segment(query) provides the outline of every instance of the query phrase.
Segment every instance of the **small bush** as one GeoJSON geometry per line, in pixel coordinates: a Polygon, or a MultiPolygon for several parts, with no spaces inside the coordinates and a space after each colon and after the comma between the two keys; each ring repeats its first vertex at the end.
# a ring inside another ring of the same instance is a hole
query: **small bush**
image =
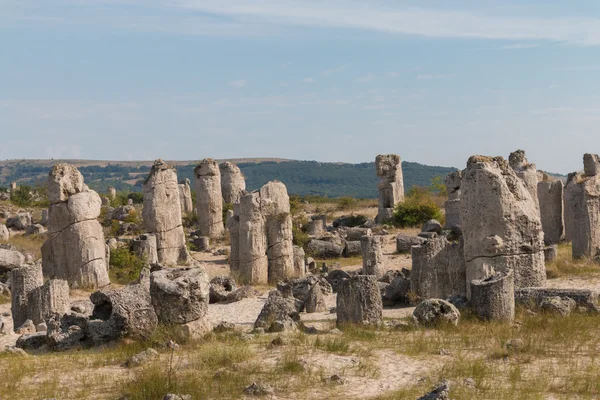
{"type": "Polygon", "coordinates": [[[110,256],[110,270],[109,270],[111,281],[121,284],[127,284],[135,282],[139,277],[141,271],[145,264],[145,260],[133,253],[126,247],[120,247],[115,249],[111,249],[110,256]]]}
{"type": "Polygon", "coordinates": [[[339,198],[338,203],[338,209],[341,210],[347,210],[358,205],[358,200],[352,197],[346,196],[344,197],[339,198]]]}
{"type": "Polygon", "coordinates": [[[22,207],[28,207],[33,205],[34,199],[32,195],[32,189],[29,185],[18,186],[18,188],[12,192],[10,197],[12,202],[16,205],[22,207]]]}
{"type": "Polygon", "coordinates": [[[198,216],[196,212],[193,211],[189,213],[185,213],[182,217],[182,222],[183,226],[187,228],[191,228],[195,226],[198,222],[199,221],[198,216]]]}
{"type": "Polygon", "coordinates": [[[427,189],[414,186],[409,192],[405,201],[396,205],[394,212],[392,223],[397,226],[402,228],[419,226],[431,219],[435,219],[441,222],[443,221],[443,215],[440,209],[431,198],[430,193],[427,189]]]}
{"type": "Polygon", "coordinates": [[[128,199],[132,199],[134,204],[143,204],[143,193],[137,192],[132,192],[131,194],[130,192],[127,196],[128,199]]]}
{"type": "Polygon", "coordinates": [[[293,244],[299,246],[303,248],[306,248],[306,246],[311,239],[309,235],[301,229],[298,225],[294,224],[292,228],[293,240],[293,244]]]}
{"type": "Polygon", "coordinates": [[[233,205],[234,204],[230,203],[223,202],[223,211],[222,209],[223,215],[223,220],[224,224],[226,221],[226,217],[227,213],[229,210],[233,210],[233,205]]]}

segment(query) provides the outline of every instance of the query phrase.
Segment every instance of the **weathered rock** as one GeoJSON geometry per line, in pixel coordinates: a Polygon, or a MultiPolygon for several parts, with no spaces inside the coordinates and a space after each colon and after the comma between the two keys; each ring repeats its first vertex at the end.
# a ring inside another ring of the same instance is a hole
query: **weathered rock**
{"type": "Polygon", "coordinates": [[[55,279],[50,279],[43,285],[32,290],[28,293],[27,312],[28,318],[32,320],[34,324],[38,325],[46,321],[50,315],[57,313],[61,315],[69,312],[70,307],[69,286],[67,281],[55,279]]]}
{"type": "Polygon", "coordinates": [[[346,241],[351,242],[356,241],[360,241],[363,236],[371,236],[372,232],[370,228],[352,227],[347,228],[340,228],[339,231],[341,235],[346,241]]]}
{"type": "Polygon", "coordinates": [[[228,276],[218,276],[210,280],[210,289],[209,300],[210,304],[224,302],[227,300],[229,294],[237,289],[237,287],[234,279],[228,276]]]}
{"type": "Polygon", "coordinates": [[[337,293],[342,282],[343,281],[352,277],[348,273],[342,270],[338,269],[334,269],[327,274],[326,279],[332,288],[332,293],[337,293]]]}
{"type": "Polygon", "coordinates": [[[335,228],[342,227],[357,227],[365,224],[368,222],[368,218],[362,215],[345,215],[339,217],[332,222],[332,226],[335,228]]]}
{"type": "Polygon", "coordinates": [[[37,332],[36,326],[35,325],[31,319],[27,319],[22,325],[15,329],[15,333],[19,334],[19,335],[35,333],[37,332]]]}
{"type": "Polygon", "coordinates": [[[162,400],[192,400],[192,396],[187,394],[175,394],[169,393],[164,396],[162,400]]]}
{"type": "Polygon", "coordinates": [[[28,296],[31,291],[43,285],[43,281],[42,268],[38,265],[26,265],[21,267],[12,269],[9,274],[11,286],[11,310],[13,321],[13,326],[16,328],[21,326],[28,318],[28,296]]]}
{"type": "Polygon", "coordinates": [[[509,155],[509,164],[516,174],[522,181],[527,191],[528,191],[536,206],[538,205],[538,198],[537,194],[538,178],[537,170],[535,164],[529,163],[523,150],[517,150],[509,155]]]}
{"type": "Polygon", "coordinates": [[[125,366],[130,368],[140,366],[148,363],[153,360],[158,359],[159,354],[157,350],[149,348],[133,356],[125,362],[125,366]]]}
{"type": "Polygon", "coordinates": [[[339,287],[336,304],[337,324],[353,323],[377,325],[382,323],[382,302],[376,277],[372,275],[358,275],[342,281],[339,287]]]}
{"type": "Polygon", "coordinates": [[[390,154],[386,155],[378,155],[375,162],[376,166],[377,175],[380,179],[378,186],[379,197],[377,223],[384,223],[390,219],[391,214],[390,210],[393,210],[396,204],[404,200],[403,173],[402,175],[401,158],[397,155],[390,154]]]}
{"type": "Polygon", "coordinates": [[[241,171],[238,166],[230,162],[224,162],[219,165],[221,180],[221,190],[224,203],[238,203],[246,187],[245,179],[241,171]]]}
{"type": "Polygon", "coordinates": [[[310,236],[316,237],[320,237],[327,231],[326,226],[324,219],[318,218],[311,220],[308,225],[307,232],[310,236]]]}
{"type": "Polygon", "coordinates": [[[89,320],[87,316],[79,315],[73,313],[70,315],[66,314],[61,317],[61,314],[55,313],[50,315],[48,319],[47,341],[53,351],[64,351],[83,347],[87,347],[92,344],[89,332],[89,320]]]}
{"type": "Polygon", "coordinates": [[[278,332],[286,330],[292,330],[296,328],[296,324],[300,319],[295,303],[294,297],[284,297],[278,290],[272,290],[269,294],[269,296],[254,325],[254,329],[261,328],[269,332],[278,332]]]}
{"type": "Polygon", "coordinates": [[[4,224],[0,224],[0,241],[8,241],[10,237],[10,234],[8,229],[6,225],[4,224]]]}
{"type": "Polygon", "coordinates": [[[448,382],[444,381],[437,387],[432,391],[416,400],[449,400],[449,393],[450,387],[448,382]]]}
{"type": "Polygon", "coordinates": [[[555,245],[546,246],[544,249],[545,262],[551,262],[555,260],[558,255],[558,245],[554,244],[555,245]]]}
{"type": "MultiPolygon", "coordinates": [[[[244,282],[255,284],[264,284],[268,282],[268,264],[267,249],[266,224],[261,209],[260,193],[254,192],[243,196],[240,201],[239,228],[239,275],[244,282]]],[[[234,252],[232,239],[232,266],[234,252]]]]}
{"type": "MultiPolygon", "coordinates": [[[[464,255],[467,265],[466,276],[468,282],[477,279],[483,279],[497,272],[507,272],[513,269],[515,287],[543,286],[546,280],[543,247],[543,235],[538,206],[508,163],[501,157],[472,156],[469,160],[461,184],[461,213],[464,244],[464,255]]],[[[470,286],[467,284],[467,297],[470,297],[470,286]]]]}
{"type": "Polygon", "coordinates": [[[323,240],[312,239],[308,244],[307,249],[309,253],[313,256],[317,258],[323,259],[332,258],[337,258],[341,257],[344,249],[344,246],[336,243],[323,240]]]}
{"type": "Polygon", "coordinates": [[[362,256],[362,246],[360,240],[358,241],[345,241],[344,243],[343,256],[347,258],[352,257],[358,256],[362,256]]]}
{"type": "Polygon", "coordinates": [[[423,245],[411,247],[412,261],[412,269],[410,281],[411,291],[421,299],[436,298],[446,298],[452,295],[466,295],[466,264],[463,255],[463,242],[449,242],[444,236],[428,240],[423,245]]]}
{"type": "Polygon", "coordinates": [[[419,325],[428,327],[446,323],[454,325],[458,324],[460,317],[460,312],[453,304],[441,299],[428,299],[419,303],[413,312],[413,320],[419,325]]]}
{"type": "Polygon", "coordinates": [[[243,286],[229,293],[226,298],[225,303],[231,303],[235,302],[240,301],[246,298],[256,297],[259,293],[251,286],[243,286]]]}
{"type": "Polygon", "coordinates": [[[448,199],[445,203],[445,223],[444,227],[447,229],[451,229],[452,227],[461,226],[460,207],[461,190],[462,172],[460,171],[455,171],[450,173],[446,176],[445,183],[448,199]]]}
{"type": "Polygon", "coordinates": [[[547,245],[552,244],[556,244],[560,242],[564,235],[564,228],[563,207],[564,203],[563,194],[563,183],[559,180],[553,181],[543,181],[538,183],[537,191],[540,210],[541,220],[544,236],[544,241],[547,245]]]}
{"type": "Polygon", "coordinates": [[[6,272],[19,267],[23,266],[25,262],[25,256],[18,251],[14,250],[0,248],[0,272],[6,272]]]}
{"type": "Polygon", "coordinates": [[[412,246],[417,246],[426,243],[427,239],[417,236],[413,236],[401,233],[396,236],[396,248],[398,252],[410,252],[412,246]]]}
{"type": "Polygon", "coordinates": [[[194,210],[191,194],[190,180],[186,178],[183,183],[178,185],[179,190],[180,204],[182,209],[182,213],[187,214],[192,213],[194,210]]]}
{"type": "Polygon", "coordinates": [[[572,298],[566,297],[555,296],[553,297],[548,297],[542,300],[539,306],[542,310],[547,312],[552,313],[558,314],[562,316],[569,316],[576,307],[576,303],[572,298]]]}
{"type": "Polygon", "coordinates": [[[182,223],[177,176],[175,169],[160,159],[154,162],[149,175],[143,186],[144,201],[143,214],[144,226],[148,232],[156,235],[158,261],[162,264],[169,265],[188,262],[189,256],[186,246],[182,223]]]}
{"type": "Polygon", "coordinates": [[[42,348],[48,344],[48,339],[45,332],[35,332],[37,333],[25,334],[19,337],[16,342],[16,347],[26,350],[36,350],[42,348]]]}
{"type": "Polygon", "coordinates": [[[513,321],[515,316],[514,279],[512,270],[507,273],[500,272],[482,280],[474,280],[470,282],[471,290],[471,303],[474,314],[479,318],[484,320],[503,321],[513,321]]]}
{"type": "Polygon", "coordinates": [[[390,283],[386,288],[382,300],[384,305],[393,305],[397,303],[402,303],[408,301],[408,295],[411,289],[411,280],[406,277],[401,273],[396,276],[390,283]]]}
{"type": "Polygon", "coordinates": [[[40,235],[46,232],[47,231],[45,227],[43,225],[39,224],[32,224],[25,229],[25,234],[28,235],[40,235]]]}
{"type": "Polygon", "coordinates": [[[293,245],[294,268],[294,275],[300,277],[304,276],[306,271],[305,258],[305,253],[303,248],[299,246],[293,245]]]}
{"type": "Polygon", "coordinates": [[[442,234],[442,226],[440,222],[434,219],[431,219],[426,222],[423,226],[421,230],[421,232],[434,232],[438,234],[442,234]]]}
{"type": "Polygon", "coordinates": [[[266,384],[253,382],[253,383],[244,389],[244,393],[247,395],[254,396],[261,396],[272,395],[274,392],[273,388],[270,385],[266,384]]]}
{"type": "Polygon", "coordinates": [[[600,157],[596,154],[590,154],[588,153],[583,155],[584,171],[584,175],[588,177],[595,176],[600,174],[600,157]]]}
{"type": "MultiPolygon", "coordinates": [[[[230,242],[230,250],[229,257],[230,269],[231,273],[240,274],[240,219],[239,215],[235,215],[228,219],[227,224],[227,228],[229,232],[230,242]]],[[[248,229],[252,225],[247,225],[248,229]]]]}
{"type": "Polygon", "coordinates": [[[194,170],[196,199],[196,210],[197,208],[199,230],[201,235],[216,239],[222,237],[224,232],[222,204],[223,206],[223,198],[221,190],[221,176],[219,166],[213,159],[203,159],[194,170]]]}
{"type": "Polygon", "coordinates": [[[321,289],[321,284],[317,283],[312,286],[309,292],[308,297],[304,304],[306,313],[311,313],[328,311],[322,289],[321,289]]]}
{"type": "Polygon", "coordinates": [[[361,239],[361,250],[362,256],[363,274],[368,275],[375,275],[378,279],[384,274],[383,251],[383,240],[382,236],[363,236],[361,239]]]}
{"type": "Polygon", "coordinates": [[[123,205],[113,209],[106,214],[106,219],[108,219],[120,221],[124,221],[129,218],[136,213],[135,207],[131,205],[123,205]]]}
{"type": "Polygon", "coordinates": [[[87,190],[83,177],[76,167],[68,164],[56,164],[53,168],[49,175],[46,186],[48,199],[51,204],[64,202],[67,201],[70,196],[87,190]]]}
{"type": "Polygon", "coordinates": [[[193,242],[196,248],[196,251],[205,251],[209,250],[210,246],[210,238],[206,236],[201,236],[194,239],[193,242]]]}
{"type": "Polygon", "coordinates": [[[32,217],[30,213],[26,212],[21,212],[6,219],[6,226],[13,229],[18,230],[25,230],[32,225],[32,217]]]}
{"type": "Polygon", "coordinates": [[[152,272],[150,278],[150,289],[151,301],[159,321],[166,324],[184,324],[199,319],[204,318],[208,310],[210,286],[207,273],[200,266],[191,268],[168,268],[152,272]]]}
{"type": "Polygon", "coordinates": [[[158,258],[157,243],[156,235],[152,234],[143,234],[132,240],[132,249],[133,253],[144,260],[147,265],[155,264],[159,262],[158,258]]]}
{"type": "Polygon", "coordinates": [[[568,289],[542,288],[537,287],[533,288],[519,288],[515,289],[515,303],[525,306],[536,305],[538,308],[546,298],[559,297],[572,299],[576,302],[577,306],[585,308],[589,311],[596,312],[600,312],[598,305],[599,297],[599,292],[595,290],[585,289],[568,289]]]}

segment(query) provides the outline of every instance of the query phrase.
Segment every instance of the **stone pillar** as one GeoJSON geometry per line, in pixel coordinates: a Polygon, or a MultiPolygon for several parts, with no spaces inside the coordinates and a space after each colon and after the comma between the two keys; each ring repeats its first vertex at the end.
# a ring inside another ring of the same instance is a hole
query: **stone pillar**
{"type": "Polygon", "coordinates": [[[43,286],[39,286],[28,293],[28,319],[31,319],[35,325],[45,322],[52,314],[57,313],[62,316],[70,311],[70,305],[69,286],[66,280],[50,279],[43,286]]]}
{"type": "Polygon", "coordinates": [[[230,238],[230,250],[229,257],[230,269],[231,273],[236,275],[240,273],[240,251],[239,247],[240,237],[240,219],[239,215],[233,215],[227,222],[227,228],[229,232],[230,238]]]}
{"type": "Polygon", "coordinates": [[[462,175],[462,171],[455,171],[448,174],[445,180],[446,189],[447,191],[448,199],[445,203],[445,229],[451,229],[452,227],[461,226],[460,209],[461,185],[462,175]]]}
{"type": "Polygon", "coordinates": [[[111,186],[111,187],[108,188],[108,197],[110,200],[114,200],[116,198],[117,192],[115,188],[111,186]]]}
{"type": "Polygon", "coordinates": [[[466,273],[468,298],[470,295],[470,282],[475,279],[484,279],[498,272],[507,272],[513,269],[515,287],[529,287],[544,286],[546,278],[544,259],[544,248],[542,228],[538,206],[534,201],[521,180],[502,157],[471,156],[461,182],[461,214],[464,243],[464,254],[467,266],[466,273]]]}
{"type": "Polygon", "coordinates": [[[41,219],[40,223],[44,226],[46,226],[48,221],[48,209],[42,209],[41,214],[41,219]]]}
{"type": "Polygon", "coordinates": [[[515,314],[514,280],[512,271],[497,273],[483,280],[473,280],[470,284],[471,290],[471,305],[475,315],[479,318],[484,320],[501,321],[513,321],[515,314]]]}
{"type": "Polygon", "coordinates": [[[12,269],[9,274],[11,285],[11,309],[13,321],[13,326],[15,330],[21,326],[29,318],[28,313],[28,296],[31,291],[43,285],[43,279],[42,268],[37,265],[27,265],[19,268],[12,269]]]}
{"type": "Polygon", "coordinates": [[[155,264],[159,262],[158,258],[157,243],[156,235],[152,234],[142,234],[133,240],[132,245],[132,251],[138,256],[145,260],[146,264],[150,265],[155,264]]]}
{"type": "Polygon", "coordinates": [[[382,252],[383,244],[382,236],[368,236],[366,235],[361,237],[361,241],[362,269],[362,273],[365,275],[375,275],[378,279],[384,274],[383,251],[382,252]]]}
{"type": "Polygon", "coordinates": [[[544,241],[546,245],[556,244],[560,242],[563,237],[564,233],[563,206],[564,202],[563,195],[563,184],[559,179],[552,181],[543,181],[538,183],[538,190],[537,188],[542,227],[544,232],[544,241]]]}
{"type": "Polygon", "coordinates": [[[102,227],[97,220],[101,210],[101,200],[97,193],[89,189],[84,183],[83,176],[74,166],[66,164],[57,164],[52,168],[47,181],[47,192],[50,205],[48,215],[48,240],[42,245],[42,258],[44,275],[53,278],[66,280],[73,287],[88,287],[96,288],[108,285],[110,281],[108,276],[104,236],[102,227]]]}
{"type": "Polygon", "coordinates": [[[572,241],[573,258],[594,257],[600,254],[600,175],[591,175],[600,171],[600,163],[597,155],[585,154],[584,159],[585,172],[570,174],[565,189],[565,224],[572,241]]]}
{"type": "Polygon", "coordinates": [[[238,166],[230,162],[223,162],[219,166],[221,177],[221,189],[224,202],[232,204],[239,202],[242,195],[246,188],[246,184],[244,176],[238,166]]]}
{"type": "Polygon", "coordinates": [[[453,295],[460,296],[466,296],[466,265],[463,254],[464,247],[462,241],[449,242],[444,236],[427,240],[424,244],[411,247],[412,265],[410,280],[411,291],[422,299],[440,298],[445,299],[453,295]]]}
{"type": "Polygon", "coordinates": [[[273,181],[266,184],[260,189],[261,211],[266,224],[268,268],[269,281],[276,282],[294,276],[294,260],[292,226],[292,219],[290,211],[290,203],[286,187],[282,182],[273,181]]]}
{"type": "Polygon", "coordinates": [[[537,191],[538,176],[536,166],[528,162],[524,150],[517,150],[509,155],[509,164],[516,174],[522,181],[525,187],[534,201],[536,205],[538,204],[537,191]]]}
{"type": "Polygon", "coordinates": [[[337,324],[354,323],[360,324],[379,325],[382,321],[382,300],[378,285],[377,278],[373,275],[357,275],[345,280],[340,283],[336,302],[337,324]]]}
{"type": "Polygon", "coordinates": [[[241,280],[247,283],[254,284],[264,284],[268,283],[268,266],[266,228],[264,219],[261,213],[261,204],[260,193],[254,192],[243,196],[240,202],[239,229],[239,272],[241,280]]]}
{"type": "Polygon", "coordinates": [[[327,231],[326,229],[325,216],[317,216],[319,217],[314,217],[311,221],[308,226],[308,234],[314,237],[319,237],[323,236],[326,232],[327,231]]]}
{"type": "Polygon", "coordinates": [[[378,215],[376,219],[377,223],[384,223],[392,217],[394,208],[397,203],[404,200],[404,195],[403,176],[400,156],[393,154],[386,155],[378,155],[375,162],[377,175],[381,180],[378,184],[378,196],[379,200],[378,207],[378,215]]]}
{"type": "Polygon", "coordinates": [[[149,175],[143,186],[143,214],[144,225],[147,231],[156,236],[158,263],[169,265],[187,262],[189,257],[186,245],[184,232],[182,224],[181,207],[179,199],[179,191],[176,172],[174,168],[160,159],[154,162],[149,175]]]}
{"type": "Polygon", "coordinates": [[[204,159],[200,163],[194,170],[195,180],[196,202],[196,206],[199,224],[199,231],[201,236],[207,236],[214,240],[222,237],[224,233],[223,216],[223,199],[221,191],[221,178],[218,164],[212,159],[204,159]]]}
{"type": "Polygon", "coordinates": [[[178,185],[179,191],[180,201],[182,209],[182,213],[187,214],[192,213],[194,209],[192,199],[191,193],[190,180],[186,178],[183,183],[178,185]]]}
{"type": "Polygon", "coordinates": [[[305,252],[303,248],[299,246],[293,245],[294,263],[294,275],[302,278],[305,274],[306,267],[305,262],[305,252]]]}

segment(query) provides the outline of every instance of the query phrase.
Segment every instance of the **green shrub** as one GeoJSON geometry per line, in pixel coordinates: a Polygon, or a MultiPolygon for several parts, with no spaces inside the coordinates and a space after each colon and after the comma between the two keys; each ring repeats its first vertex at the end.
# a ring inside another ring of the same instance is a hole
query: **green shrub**
{"type": "Polygon", "coordinates": [[[429,220],[433,218],[443,223],[443,215],[440,209],[431,198],[428,189],[418,187],[414,186],[409,192],[404,202],[397,204],[394,211],[392,223],[399,227],[416,227],[420,226],[429,220]]]}
{"type": "Polygon", "coordinates": [[[356,206],[358,204],[358,200],[355,198],[347,196],[343,197],[342,197],[337,200],[338,204],[338,209],[342,210],[346,210],[356,206]]]}
{"type": "Polygon", "coordinates": [[[131,194],[130,192],[127,196],[128,199],[132,199],[134,204],[143,204],[143,193],[137,192],[132,192],[131,194]]]}
{"type": "Polygon", "coordinates": [[[224,224],[226,221],[226,217],[227,213],[229,210],[233,210],[233,205],[234,204],[230,203],[223,202],[223,211],[222,209],[223,215],[223,220],[224,224]]]}
{"type": "Polygon", "coordinates": [[[119,247],[115,249],[111,249],[110,254],[110,265],[111,267],[109,271],[111,282],[115,282],[121,284],[127,284],[135,282],[139,277],[141,270],[146,264],[144,259],[131,252],[128,247],[119,247]]]}
{"type": "Polygon", "coordinates": [[[198,214],[194,211],[188,213],[184,213],[182,217],[182,222],[183,226],[187,228],[191,228],[195,226],[198,222],[199,221],[198,216],[198,214]]]}
{"type": "Polygon", "coordinates": [[[32,187],[27,185],[18,186],[17,189],[11,192],[11,196],[10,197],[12,202],[16,205],[22,207],[28,207],[33,205],[33,197],[31,193],[32,191],[32,187]]]}

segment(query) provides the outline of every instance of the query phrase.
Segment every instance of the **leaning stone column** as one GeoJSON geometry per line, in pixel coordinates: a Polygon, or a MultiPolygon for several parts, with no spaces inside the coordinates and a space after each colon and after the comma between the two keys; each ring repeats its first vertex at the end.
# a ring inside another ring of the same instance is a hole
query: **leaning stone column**
{"type": "Polygon", "coordinates": [[[194,170],[195,179],[196,205],[199,223],[199,228],[200,236],[206,236],[212,239],[217,239],[222,237],[224,233],[223,216],[223,199],[221,191],[221,177],[218,164],[212,159],[204,159],[200,163],[194,170]]]}
{"type": "Polygon", "coordinates": [[[223,199],[226,203],[234,204],[239,202],[246,185],[245,179],[241,171],[238,166],[230,162],[223,162],[219,166],[221,177],[221,188],[223,199]]]}
{"type": "Polygon", "coordinates": [[[179,191],[176,172],[174,168],[160,159],[154,162],[149,175],[143,186],[144,201],[143,210],[143,219],[146,230],[156,236],[158,263],[169,265],[188,262],[188,255],[182,223],[181,210],[179,199],[179,191]]]}
{"type": "Polygon", "coordinates": [[[180,202],[183,214],[187,214],[193,212],[193,204],[191,194],[190,180],[186,178],[183,183],[178,185],[179,190],[180,202]]]}
{"type": "Polygon", "coordinates": [[[379,200],[378,207],[378,214],[376,220],[379,223],[384,223],[391,219],[395,205],[404,200],[404,195],[403,176],[400,156],[393,154],[387,155],[378,155],[376,158],[376,166],[377,176],[381,179],[378,185],[379,200]]]}
{"type": "Polygon", "coordinates": [[[542,227],[544,232],[544,240],[545,244],[550,245],[559,243],[563,237],[564,231],[563,206],[564,202],[563,195],[563,183],[559,180],[549,181],[543,181],[538,183],[538,199],[539,203],[542,227]]]}
{"type": "Polygon", "coordinates": [[[381,236],[373,236],[366,235],[361,237],[361,249],[363,269],[362,272],[365,275],[374,275],[379,279],[384,273],[383,253],[382,249],[383,245],[381,236]]]}
{"type": "Polygon", "coordinates": [[[470,285],[471,289],[471,305],[475,315],[479,318],[484,320],[501,321],[513,321],[515,314],[514,282],[512,270],[507,273],[497,273],[483,280],[473,280],[470,285]]]}
{"type": "Polygon", "coordinates": [[[462,177],[462,171],[455,171],[448,174],[445,180],[446,189],[447,191],[448,199],[445,203],[445,228],[450,229],[457,226],[461,227],[460,208],[460,203],[461,191],[460,189],[462,177]]]}
{"type": "Polygon", "coordinates": [[[9,274],[11,285],[11,308],[14,330],[18,329],[29,318],[28,313],[28,296],[31,291],[43,285],[43,276],[41,266],[35,265],[27,265],[22,267],[12,269],[9,274]]]}
{"type": "Polygon", "coordinates": [[[546,278],[544,259],[544,250],[543,235],[538,206],[534,201],[522,182],[502,157],[471,156],[468,161],[461,185],[461,214],[464,243],[464,254],[467,266],[466,273],[468,297],[470,297],[470,282],[475,279],[484,279],[498,272],[507,272],[513,269],[515,287],[529,287],[544,286],[546,278]]]}

